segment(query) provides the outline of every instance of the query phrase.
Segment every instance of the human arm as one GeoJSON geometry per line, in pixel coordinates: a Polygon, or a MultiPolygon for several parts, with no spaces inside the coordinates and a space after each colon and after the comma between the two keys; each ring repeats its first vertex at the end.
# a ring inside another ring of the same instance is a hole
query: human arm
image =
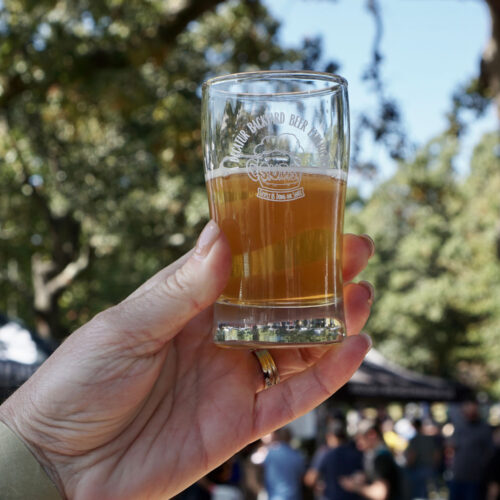
{"type": "MultiPolygon", "coordinates": [[[[371,290],[362,284],[347,283],[344,294],[348,339],[332,347],[276,350],[272,352],[283,382],[265,391],[260,367],[251,351],[222,349],[212,343],[212,305],[224,287],[230,271],[231,257],[226,239],[214,223],[210,223],[199,238],[196,249],[158,273],[119,304],[99,314],[69,337],[26,383],[0,407],[0,419],[25,443],[53,480],[62,496],[75,499],[154,498],[172,496],[194,482],[249,443],[312,409],[341,387],[357,369],[370,345],[367,338],[359,334],[369,314],[372,298],[371,290]]],[[[344,278],[350,281],[365,266],[374,248],[363,238],[347,234],[344,240],[344,278]]]]}
{"type": "Polygon", "coordinates": [[[382,479],[378,479],[369,484],[364,481],[360,481],[358,477],[351,476],[347,477],[343,477],[339,478],[340,485],[347,491],[356,493],[370,500],[385,500],[388,498],[389,490],[389,486],[387,481],[382,479]]]}
{"type": "Polygon", "coordinates": [[[376,453],[373,465],[373,475],[372,479],[369,483],[364,473],[354,474],[346,478],[339,478],[340,485],[348,491],[354,492],[370,500],[384,500],[399,493],[400,486],[399,481],[399,470],[389,451],[384,450],[376,453]]]}
{"type": "Polygon", "coordinates": [[[411,468],[412,467],[413,467],[416,461],[417,455],[414,444],[414,440],[410,440],[409,444],[404,453],[405,454],[406,462],[406,466],[411,468]]]}
{"type": "Polygon", "coordinates": [[[498,482],[491,482],[487,484],[486,500],[496,500],[499,498],[500,494],[500,483],[498,482]]]}
{"type": "Polygon", "coordinates": [[[319,474],[317,470],[317,469],[312,468],[308,468],[304,476],[304,481],[305,485],[311,488],[314,488],[317,483],[319,479],[319,474]]]}
{"type": "Polygon", "coordinates": [[[370,500],[387,500],[389,492],[389,487],[387,481],[379,479],[372,483],[361,486],[358,491],[360,495],[370,500]]]}
{"type": "Polygon", "coordinates": [[[304,484],[311,488],[317,488],[320,477],[322,473],[322,468],[324,468],[324,458],[328,451],[325,445],[316,450],[313,456],[304,476],[304,484]]]}

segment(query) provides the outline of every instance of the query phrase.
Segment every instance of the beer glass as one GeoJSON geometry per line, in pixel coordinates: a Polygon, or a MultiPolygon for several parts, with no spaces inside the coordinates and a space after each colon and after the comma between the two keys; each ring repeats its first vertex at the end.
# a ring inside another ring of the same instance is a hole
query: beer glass
{"type": "Polygon", "coordinates": [[[339,76],[309,71],[264,71],[235,74],[213,78],[203,84],[202,125],[205,175],[211,215],[228,239],[232,253],[232,268],[229,282],[214,306],[214,342],[226,346],[258,348],[316,345],[341,341],[345,335],[342,277],[342,246],[343,220],[349,152],[349,120],[347,82],[339,76]]]}

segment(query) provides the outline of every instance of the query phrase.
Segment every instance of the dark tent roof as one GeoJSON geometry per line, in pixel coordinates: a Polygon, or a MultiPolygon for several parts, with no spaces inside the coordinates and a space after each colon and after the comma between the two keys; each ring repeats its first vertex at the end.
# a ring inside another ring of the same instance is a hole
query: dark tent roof
{"type": "Polygon", "coordinates": [[[456,382],[442,378],[427,376],[404,368],[388,360],[375,349],[371,349],[360,367],[348,383],[334,395],[334,400],[369,400],[382,402],[395,401],[445,401],[449,402],[462,400],[472,396],[472,390],[465,386],[456,382]]]}

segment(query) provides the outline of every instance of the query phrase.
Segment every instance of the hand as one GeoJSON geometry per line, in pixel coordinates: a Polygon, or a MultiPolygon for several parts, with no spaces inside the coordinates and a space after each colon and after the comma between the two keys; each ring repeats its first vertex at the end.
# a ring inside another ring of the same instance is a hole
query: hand
{"type": "Polygon", "coordinates": [[[345,490],[349,492],[356,492],[358,488],[358,485],[353,477],[347,476],[343,476],[338,478],[338,481],[341,487],[345,490]]]}
{"type": "MultiPolygon", "coordinates": [[[[170,497],[194,482],[247,444],[312,409],[331,395],[348,380],[360,364],[370,345],[368,337],[358,334],[368,317],[373,296],[368,285],[350,283],[345,286],[346,322],[350,336],[343,343],[330,347],[276,350],[272,352],[283,381],[278,385],[263,391],[263,375],[255,356],[248,350],[223,349],[212,344],[212,305],[223,289],[230,272],[231,258],[228,243],[216,224],[211,221],[202,233],[195,249],[154,276],[121,303],[101,313],[70,336],[24,385],[0,409],[0,418],[23,439],[54,480],[63,495],[78,499],[133,499],[170,497]]],[[[344,278],[349,281],[365,266],[373,251],[373,245],[365,238],[347,234],[344,238],[344,278]]]]}
{"type": "Polygon", "coordinates": [[[366,483],[366,478],[364,472],[356,472],[349,476],[341,476],[338,480],[341,487],[347,491],[352,492],[359,492],[366,483]]]}

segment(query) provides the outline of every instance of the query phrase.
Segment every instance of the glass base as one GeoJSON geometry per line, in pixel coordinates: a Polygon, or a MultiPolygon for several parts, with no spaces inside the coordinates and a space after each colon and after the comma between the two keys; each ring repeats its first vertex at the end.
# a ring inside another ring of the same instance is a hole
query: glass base
{"type": "Polygon", "coordinates": [[[269,347],[273,348],[286,347],[302,347],[341,342],[346,334],[343,306],[343,302],[340,300],[334,303],[317,306],[295,307],[284,307],[239,305],[223,303],[216,303],[214,314],[214,343],[227,347],[256,348],[269,347]]]}

